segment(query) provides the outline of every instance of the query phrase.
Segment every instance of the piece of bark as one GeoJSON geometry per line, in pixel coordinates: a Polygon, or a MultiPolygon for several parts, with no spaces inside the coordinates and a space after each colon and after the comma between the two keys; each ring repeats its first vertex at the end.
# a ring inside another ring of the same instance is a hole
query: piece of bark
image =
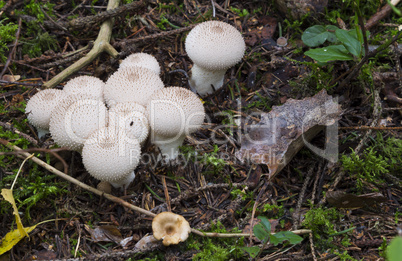
{"type": "Polygon", "coordinates": [[[271,112],[261,114],[261,120],[258,124],[246,126],[245,134],[242,137],[241,148],[236,153],[236,157],[242,161],[246,161],[255,164],[266,164],[269,169],[269,177],[271,178],[282,170],[302,147],[305,145],[316,153],[332,162],[337,161],[338,146],[337,141],[337,121],[340,117],[341,111],[340,107],[336,100],[327,94],[324,89],[314,96],[300,100],[288,99],[286,103],[281,106],[273,106],[271,112]],[[322,150],[313,146],[308,142],[322,130],[329,125],[333,125],[327,131],[327,141],[326,148],[322,150]]]}

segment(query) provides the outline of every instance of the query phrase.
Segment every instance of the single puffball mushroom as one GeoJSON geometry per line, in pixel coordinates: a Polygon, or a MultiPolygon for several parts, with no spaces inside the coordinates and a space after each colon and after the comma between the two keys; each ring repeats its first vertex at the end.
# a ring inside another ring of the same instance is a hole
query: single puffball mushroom
{"type": "Polygon", "coordinates": [[[104,103],[99,100],[86,95],[71,95],[62,100],[59,104],[53,111],[50,121],[50,132],[54,140],[59,146],[68,148],[74,150],[81,151],[85,141],[91,133],[106,126],[107,118],[107,109],[104,103]]]}
{"type": "Polygon", "coordinates": [[[151,70],[157,74],[158,76],[160,73],[160,67],[158,62],[155,57],[149,54],[145,53],[135,53],[128,56],[124,59],[123,60],[120,65],[119,68],[123,68],[127,67],[136,66],[146,68],[151,70]]]}
{"type": "Polygon", "coordinates": [[[110,182],[115,188],[121,188],[126,187],[135,179],[134,170],[140,162],[141,150],[139,142],[135,140],[131,140],[130,142],[125,142],[121,135],[123,131],[119,130],[117,131],[113,128],[106,127],[96,131],[91,134],[86,141],[83,148],[82,153],[83,164],[86,169],[93,177],[102,181],[110,182]]]}
{"type": "Polygon", "coordinates": [[[183,142],[186,136],[194,132],[199,129],[203,122],[205,117],[204,107],[200,99],[192,92],[184,88],[178,87],[168,87],[155,92],[148,103],[147,108],[147,115],[150,125],[152,134],[151,138],[151,142],[158,146],[163,154],[167,155],[171,159],[175,159],[178,154],[178,148],[183,142]]]}
{"type": "Polygon", "coordinates": [[[103,81],[96,77],[90,76],[79,76],[77,77],[72,79],[67,82],[63,89],[64,93],[65,92],[69,95],[89,95],[94,98],[97,99],[101,99],[103,102],[103,93],[105,84],[103,81]]]}
{"type": "Polygon", "coordinates": [[[107,126],[117,128],[123,128],[125,132],[125,136],[128,141],[131,139],[135,139],[143,145],[147,138],[149,133],[149,125],[147,117],[145,115],[145,107],[134,102],[125,102],[123,103],[118,103],[112,106],[109,110],[109,122],[107,126]]]}
{"type": "Polygon", "coordinates": [[[25,111],[27,114],[28,121],[37,129],[39,138],[50,132],[49,131],[49,124],[51,116],[53,109],[57,106],[60,101],[66,97],[66,95],[63,91],[55,89],[47,89],[39,92],[34,95],[30,99],[27,103],[25,111]]]}
{"type": "Polygon", "coordinates": [[[164,246],[168,246],[172,244],[177,244],[186,240],[191,232],[191,228],[187,220],[183,216],[169,212],[162,212],[154,217],[152,223],[153,236],[158,240],[163,240],[162,242],[164,246]]]}
{"type": "Polygon", "coordinates": [[[208,21],[199,24],[190,31],[185,42],[185,47],[187,54],[194,64],[191,70],[191,76],[189,82],[191,87],[196,90],[199,95],[203,96],[215,92],[211,85],[217,90],[222,87],[225,73],[227,69],[233,66],[241,60],[245,51],[245,42],[240,32],[234,27],[224,22],[216,21],[208,21]]]}
{"type": "Polygon", "coordinates": [[[161,89],[164,87],[163,83],[159,76],[152,71],[146,68],[136,67],[124,67],[126,68],[121,68],[110,76],[106,83],[104,91],[104,97],[107,104],[110,107],[117,103],[124,102],[135,102],[141,105],[145,106],[149,98],[154,91],[161,89]]]}

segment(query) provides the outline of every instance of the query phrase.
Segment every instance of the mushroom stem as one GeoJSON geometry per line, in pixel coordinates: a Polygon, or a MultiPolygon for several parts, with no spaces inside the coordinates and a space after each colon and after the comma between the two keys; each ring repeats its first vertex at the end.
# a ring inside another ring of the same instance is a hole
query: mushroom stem
{"type": "Polygon", "coordinates": [[[170,160],[176,159],[179,153],[178,147],[182,145],[186,136],[182,135],[178,137],[165,137],[154,133],[152,139],[153,137],[152,143],[159,147],[160,150],[163,156],[170,160]]]}
{"type": "Polygon", "coordinates": [[[194,64],[191,70],[191,76],[189,82],[191,88],[195,89],[200,96],[205,96],[208,94],[212,94],[216,90],[220,89],[223,85],[224,76],[227,69],[219,70],[208,70],[196,64],[194,64]]]}
{"type": "Polygon", "coordinates": [[[111,185],[115,188],[121,188],[119,189],[123,190],[129,186],[134,179],[135,177],[135,173],[133,170],[132,172],[123,178],[119,180],[114,182],[110,182],[111,185]]]}
{"type": "Polygon", "coordinates": [[[50,133],[48,129],[44,129],[39,127],[36,127],[37,131],[37,134],[39,139],[46,135],[46,134],[50,133]]]}

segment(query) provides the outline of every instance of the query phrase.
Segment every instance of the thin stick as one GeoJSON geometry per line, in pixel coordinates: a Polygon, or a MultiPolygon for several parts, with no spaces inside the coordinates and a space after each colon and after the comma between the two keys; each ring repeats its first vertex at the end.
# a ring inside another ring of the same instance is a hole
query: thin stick
{"type": "Polygon", "coordinates": [[[32,158],[34,154],[33,154],[29,155],[29,156],[25,158],[20,167],[15,178],[11,187],[11,190],[13,190],[13,188],[19,175],[21,171],[23,166],[28,159],[32,158]]]}

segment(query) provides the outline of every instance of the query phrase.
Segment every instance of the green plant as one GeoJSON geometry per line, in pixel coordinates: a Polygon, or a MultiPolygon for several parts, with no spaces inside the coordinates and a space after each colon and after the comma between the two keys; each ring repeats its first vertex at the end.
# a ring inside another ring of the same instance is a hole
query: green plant
{"type": "Polygon", "coordinates": [[[387,247],[386,250],[386,256],[388,261],[399,261],[401,256],[402,256],[402,237],[398,236],[394,238],[387,247]]]}
{"type": "Polygon", "coordinates": [[[57,40],[56,39],[54,35],[49,35],[48,31],[44,33],[38,32],[35,37],[29,40],[23,41],[22,41],[24,44],[22,49],[23,53],[27,54],[31,57],[35,57],[39,56],[44,52],[48,50],[58,50],[57,40]]]}
{"type": "Polygon", "coordinates": [[[327,41],[333,44],[331,45],[320,48],[311,49],[305,52],[306,55],[319,62],[324,63],[331,61],[343,61],[361,59],[364,54],[364,51],[362,47],[363,41],[361,30],[357,28],[352,30],[344,30],[332,25],[328,25],[324,26],[320,25],[314,25],[314,26],[307,28],[302,35],[302,40],[308,47],[316,47],[323,44],[327,41]]]}
{"type": "Polygon", "coordinates": [[[241,9],[235,8],[231,6],[230,5],[230,10],[234,13],[235,13],[240,17],[244,17],[250,14],[249,13],[246,9],[241,9]]]}
{"type": "Polygon", "coordinates": [[[8,50],[7,44],[15,40],[15,35],[17,28],[18,30],[18,25],[15,24],[11,22],[5,23],[8,19],[6,18],[2,20],[0,20],[0,61],[4,63],[5,62],[7,58],[5,55],[9,49],[8,50]]]}
{"type": "MultiPolygon", "coordinates": [[[[236,260],[245,260],[243,252],[240,248],[244,246],[243,238],[213,238],[205,237],[201,238],[197,236],[191,234],[187,240],[185,244],[185,250],[198,250],[199,252],[192,256],[192,260],[212,260],[221,261],[233,259],[236,260]]],[[[227,229],[218,221],[217,224],[212,224],[211,228],[211,232],[222,233],[228,233],[227,229]]],[[[228,232],[235,233],[241,232],[235,228],[228,232]]]]}
{"type": "Polygon", "coordinates": [[[259,256],[259,255],[269,242],[275,246],[282,243],[287,242],[292,245],[300,243],[304,239],[290,231],[281,231],[272,235],[271,230],[271,225],[269,221],[266,217],[259,216],[258,218],[261,220],[258,224],[254,225],[253,230],[254,235],[265,245],[261,248],[257,246],[249,247],[242,247],[241,249],[249,254],[251,258],[255,258],[259,256]]]}
{"type": "Polygon", "coordinates": [[[263,213],[264,213],[270,218],[279,218],[283,216],[284,214],[284,210],[283,205],[279,206],[278,205],[264,204],[262,209],[263,213]]]}
{"type": "Polygon", "coordinates": [[[305,214],[305,218],[302,224],[305,228],[311,229],[316,243],[320,248],[325,249],[331,247],[331,243],[333,239],[334,234],[338,232],[335,229],[335,221],[338,221],[342,216],[336,209],[332,208],[328,209],[324,209],[320,206],[319,208],[311,209],[305,214]]]}
{"type": "Polygon", "coordinates": [[[364,156],[362,158],[353,151],[349,156],[343,154],[341,160],[343,168],[352,174],[356,175],[357,181],[357,187],[360,191],[363,187],[363,181],[377,183],[381,181],[380,178],[381,174],[388,172],[389,165],[382,155],[379,155],[375,152],[373,147],[365,149],[364,156]]]}
{"type": "Polygon", "coordinates": [[[186,161],[200,162],[206,165],[207,169],[205,173],[216,173],[214,174],[221,172],[222,170],[227,164],[225,160],[221,158],[219,158],[219,148],[215,143],[213,152],[201,154],[200,153],[195,151],[193,147],[187,146],[180,146],[180,149],[186,161]],[[208,168],[213,168],[211,169],[213,170],[209,169],[208,168]]]}

